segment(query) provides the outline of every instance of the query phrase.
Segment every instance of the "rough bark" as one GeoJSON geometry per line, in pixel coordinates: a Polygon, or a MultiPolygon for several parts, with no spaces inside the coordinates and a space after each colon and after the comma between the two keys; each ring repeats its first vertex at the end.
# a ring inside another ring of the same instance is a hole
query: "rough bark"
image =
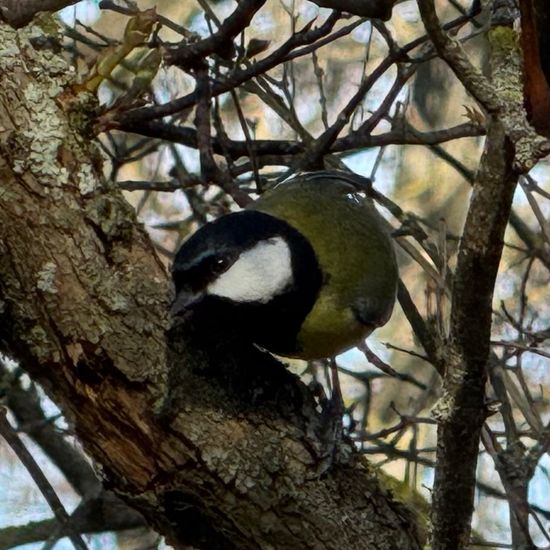
{"type": "Polygon", "coordinates": [[[495,280],[502,251],[503,239],[518,175],[512,168],[512,156],[502,125],[493,121],[488,135],[487,145],[474,187],[461,244],[452,297],[451,336],[445,362],[444,397],[437,406],[438,426],[437,464],[434,482],[432,520],[434,526],[433,547],[439,550],[466,548],[469,544],[475,487],[475,477],[481,429],[487,416],[485,390],[492,318],[492,299],[495,280]]]}
{"type": "Polygon", "coordinates": [[[177,548],[187,544],[209,548],[422,548],[422,538],[414,512],[397,502],[360,457],[346,454],[322,479],[316,473],[321,419],[309,391],[278,363],[258,352],[220,349],[206,355],[177,327],[166,336],[168,277],[128,204],[102,180],[102,159],[85,129],[93,100],[83,95],[75,97],[69,86],[73,75],[62,59],[48,51],[35,49],[29,39],[41,32],[35,26],[17,32],[4,25],[0,27],[0,209],[0,350],[18,359],[34,379],[41,383],[75,426],[76,433],[90,455],[103,470],[105,483],[137,509],[177,548]],[[167,372],[179,383],[175,398],[177,409],[169,415],[158,414],[165,399],[167,372]]]}

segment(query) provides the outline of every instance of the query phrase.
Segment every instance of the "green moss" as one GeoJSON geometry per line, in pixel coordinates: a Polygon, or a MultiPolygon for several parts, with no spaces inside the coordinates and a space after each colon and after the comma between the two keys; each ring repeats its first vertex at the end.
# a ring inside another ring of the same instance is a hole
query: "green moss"
{"type": "Polygon", "coordinates": [[[40,28],[43,33],[47,35],[57,36],[61,36],[62,29],[57,18],[49,12],[41,12],[35,16],[34,21],[35,25],[40,28]]]}
{"type": "Polygon", "coordinates": [[[491,47],[491,64],[493,68],[493,83],[500,98],[504,101],[506,110],[510,111],[513,108],[518,108],[523,114],[523,82],[522,57],[518,34],[511,28],[502,26],[498,26],[489,31],[489,40],[491,47]]]}
{"type": "Polygon", "coordinates": [[[519,50],[519,38],[518,33],[509,27],[503,26],[496,26],[489,31],[488,36],[489,43],[493,49],[499,49],[507,51],[514,50],[519,50]]]}
{"type": "Polygon", "coordinates": [[[426,528],[430,511],[430,506],[427,500],[416,490],[410,487],[410,485],[389,475],[380,469],[376,468],[375,473],[382,486],[390,490],[398,501],[405,503],[416,512],[419,523],[423,528],[426,528]]]}

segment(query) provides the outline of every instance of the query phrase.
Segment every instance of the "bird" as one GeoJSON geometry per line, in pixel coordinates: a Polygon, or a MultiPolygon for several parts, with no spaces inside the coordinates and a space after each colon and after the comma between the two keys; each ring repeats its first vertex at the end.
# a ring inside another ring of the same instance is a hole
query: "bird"
{"type": "Polygon", "coordinates": [[[212,339],[226,339],[250,343],[279,356],[309,360],[333,357],[357,345],[375,329],[385,324],[391,316],[396,297],[398,274],[395,252],[387,225],[365,192],[364,178],[343,171],[325,170],[316,172],[298,174],[274,186],[244,210],[227,214],[204,225],[182,244],[175,256],[172,268],[175,296],[171,309],[173,317],[187,319],[212,339]]]}

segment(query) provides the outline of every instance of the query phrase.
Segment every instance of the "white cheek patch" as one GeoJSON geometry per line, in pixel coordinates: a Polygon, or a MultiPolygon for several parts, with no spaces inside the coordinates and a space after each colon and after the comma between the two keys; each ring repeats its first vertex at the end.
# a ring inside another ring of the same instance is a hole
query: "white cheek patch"
{"type": "Polygon", "coordinates": [[[266,303],[282,291],[293,282],[293,277],[290,250],[285,240],[281,237],[275,237],[258,242],[253,248],[243,252],[228,270],[221,275],[207,287],[207,293],[226,298],[236,302],[255,302],[266,303]]]}

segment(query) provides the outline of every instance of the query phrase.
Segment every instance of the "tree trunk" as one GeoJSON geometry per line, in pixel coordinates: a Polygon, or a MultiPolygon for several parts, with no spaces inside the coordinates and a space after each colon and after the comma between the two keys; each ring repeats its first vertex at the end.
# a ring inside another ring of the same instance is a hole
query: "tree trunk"
{"type": "Polygon", "coordinates": [[[339,462],[321,477],[315,459],[323,446],[318,435],[322,422],[308,389],[271,357],[252,350],[196,350],[183,327],[167,332],[168,278],[135,214],[119,193],[102,179],[102,156],[90,136],[95,99],[71,91],[73,74],[61,58],[40,46],[37,26],[16,31],[2,24],[0,28],[0,280],[0,350],[17,359],[35,381],[41,383],[72,423],[87,452],[101,466],[106,484],[137,509],[177,548],[187,544],[208,548],[421,548],[423,537],[416,514],[397,501],[379,481],[364,460],[343,444],[339,462]],[[169,411],[167,382],[177,386],[169,411]]]}

